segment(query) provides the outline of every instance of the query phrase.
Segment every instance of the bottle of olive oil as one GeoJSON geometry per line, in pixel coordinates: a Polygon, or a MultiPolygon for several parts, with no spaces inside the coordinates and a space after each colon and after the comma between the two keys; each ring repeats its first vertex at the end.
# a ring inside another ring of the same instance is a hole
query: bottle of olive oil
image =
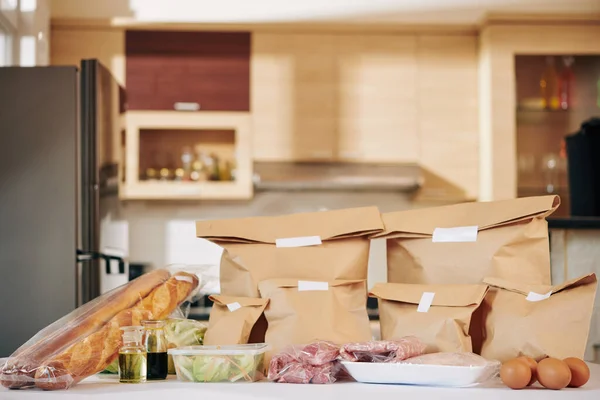
{"type": "Polygon", "coordinates": [[[167,342],[164,330],[165,322],[158,320],[147,320],[142,322],[144,329],[144,337],[143,344],[147,353],[147,380],[162,380],[166,379],[168,372],[167,342]]]}
{"type": "Polygon", "coordinates": [[[147,376],[147,355],[145,347],[142,345],[143,327],[139,326],[128,326],[120,329],[123,331],[123,344],[119,351],[119,374],[120,382],[125,383],[141,383],[146,382],[147,376]]]}

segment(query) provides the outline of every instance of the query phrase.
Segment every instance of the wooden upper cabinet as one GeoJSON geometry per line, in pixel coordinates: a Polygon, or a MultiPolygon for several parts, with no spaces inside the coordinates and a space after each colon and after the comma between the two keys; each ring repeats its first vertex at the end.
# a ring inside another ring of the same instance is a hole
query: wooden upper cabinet
{"type": "Polygon", "coordinates": [[[175,110],[175,103],[197,103],[202,111],[250,111],[250,32],[197,32],[132,30],[126,32],[126,74],[128,110],[175,110]]]}

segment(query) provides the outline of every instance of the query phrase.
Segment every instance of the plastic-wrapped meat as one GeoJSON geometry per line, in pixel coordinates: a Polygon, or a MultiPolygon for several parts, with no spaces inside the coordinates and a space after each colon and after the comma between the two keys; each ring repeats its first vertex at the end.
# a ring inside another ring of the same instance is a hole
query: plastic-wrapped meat
{"type": "Polygon", "coordinates": [[[339,355],[340,347],[330,342],[324,341],[319,341],[305,346],[299,353],[299,359],[304,363],[317,366],[329,363],[337,359],[339,355]]]}
{"type": "Polygon", "coordinates": [[[316,384],[325,384],[334,383],[336,380],[337,371],[339,370],[339,363],[335,362],[330,362],[323,365],[318,366],[314,366],[312,370],[313,376],[311,383],[316,384]]]}
{"type": "Polygon", "coordinates": [[[374,341],[344,344],[340,350],[340,355],[343,360],[354,362],[399,362],[405,359],[421,355],[425,350],[426,346],[416,337],[406,337],[401,339],[388,341],[374,341]]]}
{"type": "Polygon", "coordinates": [[[456,366],[485,366],[490,364],[491,362],[482,357],[473,353],[463,352],[442,352],[440,353],[432,353],[410,358],[401,362],[408,364],[431,365],[456,366]]]}
{"type": "Polygon", "coordinates": [[[332,383],[336,381],[336,375],[340,370],[339,362],[337,360],[339,353],[339,346],[329,342],[320,341],[304,346],[291,346],[273,357],[269,366],[268,377],[269,380],[280,383],[308,383],[321,384],[332,383]]]}

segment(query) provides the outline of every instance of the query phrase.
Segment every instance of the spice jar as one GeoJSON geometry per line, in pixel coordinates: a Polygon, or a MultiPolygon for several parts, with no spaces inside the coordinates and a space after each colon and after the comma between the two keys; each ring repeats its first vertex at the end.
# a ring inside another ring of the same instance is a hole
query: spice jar
{"type": "Polygon", "coordinates": [[[143,342],[147,355],[147,380],[163,380],[167,378],[168,369],[167,342],[164,329],[165,324],[164,321],[141,321],[144,328],[144,338],[143,342]]]}
{"type": "Polygon", "coordinates": [[[143,326],[130,326],[121,328],[123,332],[123,344],[119,351],[119,378],[121,383],[141,383],[146,382],[147,374],[147,359],[146,350],[142,343],[143,326]]]}

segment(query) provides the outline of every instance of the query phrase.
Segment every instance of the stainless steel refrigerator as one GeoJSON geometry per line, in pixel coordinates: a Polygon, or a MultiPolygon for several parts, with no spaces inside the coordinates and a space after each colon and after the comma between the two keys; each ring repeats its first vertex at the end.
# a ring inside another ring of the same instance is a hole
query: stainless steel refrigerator
{"type": "Polygon", "coordinates": [[[114,182],[119,166],[107,155],[121,133],[114,131],[119,117],[124,109],[124,92],[105,67],[96,60],[82,60],[80,67],[0,67],[0,322],[0,357],[7,356],[42,328],[100,294],[100,268],[105,268],[109,258],[99,252],[99,211],[102,192],[110,193],[109,182],[114,182]]]}

